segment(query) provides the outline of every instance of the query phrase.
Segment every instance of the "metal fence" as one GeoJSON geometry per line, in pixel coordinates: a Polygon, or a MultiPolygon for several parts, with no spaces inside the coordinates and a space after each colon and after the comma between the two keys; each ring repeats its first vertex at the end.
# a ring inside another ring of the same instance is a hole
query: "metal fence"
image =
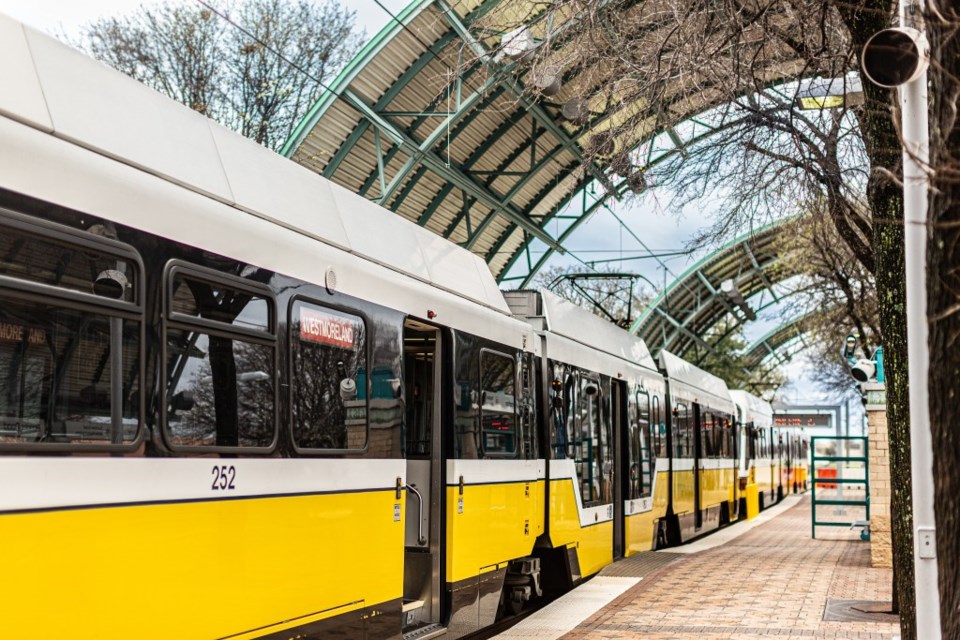
{"type": "Polygon", "coordinates": [[[812,537],[816,539],[817,526],[859,528],[861,540],[870,540],[869,523],[870,515],[868,442],[866,437],[820,436],[811,438],[810,463],[812,490],[812,537]]]}

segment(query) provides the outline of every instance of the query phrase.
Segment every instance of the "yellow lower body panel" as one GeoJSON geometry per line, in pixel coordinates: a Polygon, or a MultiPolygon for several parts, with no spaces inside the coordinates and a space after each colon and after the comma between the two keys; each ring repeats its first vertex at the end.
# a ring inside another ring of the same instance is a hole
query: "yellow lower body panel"
{"type": "Polygon", "coordinates": [[[393,491],[96,508],[0,516],[0,535],[4,551],[0,598],[4,612],[0,620],[0,637],[187,639],[224,637],[251,638],[400,598],[403,584],[403,519],[394,522],[396,500],[393,491]]]}
{"type": "Polygon", "coordinates": [[[550,501],[550,541],[554,547],[575,546],[582,576],[586,577],[597,572],[613,560],[613,521],[607,521],[581,526],[575,491],[575,485],[571,479],[551,480],[550,501]]]}
{"type": "Polygon", "coordinates": [[[543,506],[544,481],[474,485],[465,485],[462,496],[457,486],[447,487],[447,555],[446,581],[453,583],[476,576],[486,570],[493,570],[507,561],[530,555],[537,537],[543,532],[543,506]]]}
{"type": "Polygon", "coordinates": [[[654,532],[654,522],[664,514],[657,514],[653,511],[625,517],[625,535],[626,541],[625,556],[628,557],[644,551],[649,551],[653,548],[654,532]]]}

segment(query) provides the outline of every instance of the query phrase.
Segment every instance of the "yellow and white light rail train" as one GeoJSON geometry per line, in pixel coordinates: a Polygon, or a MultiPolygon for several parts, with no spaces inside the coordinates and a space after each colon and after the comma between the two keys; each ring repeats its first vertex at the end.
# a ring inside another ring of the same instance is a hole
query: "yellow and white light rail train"
{"type": "Polygon", "coordinates": [[[722,381],[665,352],[656,364],[642,341],[549,294],[500,291],[482,260],[48,38],[0,15],[0,458],[0,637],[96,638],[455,638],[478,630],[552,592],[561,591],[619,558],[684,541],[739,518],[802,484],[799,471],[771,445],[779,435],[766,424],[736,422],[736,406],[722,381]]]}

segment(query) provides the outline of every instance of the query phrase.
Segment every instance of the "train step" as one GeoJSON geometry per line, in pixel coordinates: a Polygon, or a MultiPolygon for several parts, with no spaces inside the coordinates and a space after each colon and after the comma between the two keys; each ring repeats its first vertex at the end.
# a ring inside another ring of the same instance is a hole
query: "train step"
{"type": "Polygon", "coordinates": [[[447,634],[447,628],[438,623],[432,623],[407,632],[403,632],[402,640],[428,640],[442,636],[447,634]]]}

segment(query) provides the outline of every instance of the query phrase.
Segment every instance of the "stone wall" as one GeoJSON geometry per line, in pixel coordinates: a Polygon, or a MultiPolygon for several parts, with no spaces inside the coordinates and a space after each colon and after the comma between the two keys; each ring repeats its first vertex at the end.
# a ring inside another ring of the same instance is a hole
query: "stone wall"
{"type": "Polygon", "coordinates": [[[863,389],[867,397],[866,409],[868,430],[870,501],[871,562],[873,567],[892,568],[892,550],[890,516],[890,482],[888,436],[884,388],[884,384],[864,384],[863,389]]]}

